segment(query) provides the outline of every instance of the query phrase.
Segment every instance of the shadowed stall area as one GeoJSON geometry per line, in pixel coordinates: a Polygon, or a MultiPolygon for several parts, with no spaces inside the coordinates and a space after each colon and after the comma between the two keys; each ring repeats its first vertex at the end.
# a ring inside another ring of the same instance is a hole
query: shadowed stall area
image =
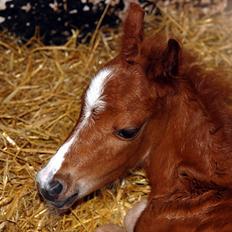
{"type": "MultiPolygon", "coordinates": [[[[93,42],[89,45],[76,45],[77,34],[74,33],[67,43],[62,46],[45,46],[33,38],[26,45],[18,45],[12,37],[1,32],[0,37],[0,168],[0,230],[7,231],[84,231],[91,232],[95,230],[97,226],[111,222],[112,223],[121,224],[126,212],[138,201],[149,193],[149,187],[144,173],[141,169],[133,170],[131,175],[95,193],[74,205],[70,210],[62,214],[44,203],[39,196],[35,180],[36,173],[44,166],[64,141],[76,123],[80,110],[81,96],[91,77],[93,77],[103,64],[114,57],[119,50],[118,43],[120,41],[121,29],[115,30],[105,29],[95,33],[93,42]]],[[[232,40],[231,35],[232,29],[232,14],[230,10],[215,15],[199,17],[186,11],[163,10],[162,16],[146,16],[145,21],[145,34],[149,35],[161,32],[178,37],[185,48],[194,52],[206,70],[213,70],[218,67],[229,74],[232,66],[232,40]]]]}

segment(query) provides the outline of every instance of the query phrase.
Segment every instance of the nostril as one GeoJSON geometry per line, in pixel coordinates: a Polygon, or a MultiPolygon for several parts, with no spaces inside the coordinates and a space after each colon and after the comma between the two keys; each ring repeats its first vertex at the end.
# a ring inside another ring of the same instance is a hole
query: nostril
{"type": "Polygon", "coordinates": [[[63,186],[59,181],[55,180],[53,182],[52,180],[49,184],[49,189],[48,191],[50,196],[56,196],[62,192],[63,188],[63,186]]]}
{"type": "Polygon", "coordinates": [[[43,187],[41,187],[39,188],[40,192],[44,199],[51,201],[54,201],[58,199],[59,195],[64,190],[64,186],[63,185],[60,181],[57,180],[53,180],[51,181],[43,187]]]}

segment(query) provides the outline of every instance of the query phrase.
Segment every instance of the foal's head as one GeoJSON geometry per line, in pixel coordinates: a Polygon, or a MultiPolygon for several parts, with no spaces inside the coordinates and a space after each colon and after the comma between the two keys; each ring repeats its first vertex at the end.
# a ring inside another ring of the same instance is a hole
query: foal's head
{"type": "Polygon", "coordinates": [[[160,122],[161,115],[160,110],[162,107],[162,99],[169,88],[168,86],[164,91],[163,85],[169,77],[175,76],[178,71],[178,60],[180,48],[178,42],[172,39],[167,42],[159,40],[153,42],[153,40],[143,41],[143,17],[144,13],[138,5],[132,4],[125,22],[121,51],[118,56],[103,67],[92,80],[84,95],[81,114],[77,124],[70,136],[48,163],[37,175],[37,180],[40,191],[44,198],[57,207],[62,208],[70,207],[75,200],[84,196],[96,190],[119,177],[129,169],[141,163],[145,160],[155,143],[158,142],[162,132],[161,127],[164,126],[160,122]],[[155,43],[157,44],[156,49],[150,45],[155,43]],[[152,78],[156,75],[156,79],[152,78]]]}

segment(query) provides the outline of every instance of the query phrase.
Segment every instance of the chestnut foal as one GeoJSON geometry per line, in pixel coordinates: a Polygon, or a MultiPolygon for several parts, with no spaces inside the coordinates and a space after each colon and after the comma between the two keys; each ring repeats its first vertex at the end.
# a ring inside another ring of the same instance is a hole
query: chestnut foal
{"type": "Polygon", "coordinates": [[[46,201],[59,208],[68,208],[77,200],[113,181],[124,174],[131,168],[139,165],[143,165],[148,176],[151,187],[151,192],[148,199],[136,205],[129,213],[125,220],[125,229],[114,225],[109,225],[98,228],[98,232],[115,231],[139,232],[174,231],[232,231],[232,145],[231,141],[232,131],[232,115],[226,104],[227,97],[231,89],[222,79],[221,75],[214,72],[210,73],[203,70],[198,66],[191,55],[180,47],[179,43],[174,39],[165,40],[161,35],[143,39],[143,11],[137,4],[131,4],[124,26],[124,31],[121,50],[118,56],[105,65],[92,80],[86,91],[80,117],[76,126],[66,141],[43,169],[37,174],[37,180],[40,192],[46,201]]]}

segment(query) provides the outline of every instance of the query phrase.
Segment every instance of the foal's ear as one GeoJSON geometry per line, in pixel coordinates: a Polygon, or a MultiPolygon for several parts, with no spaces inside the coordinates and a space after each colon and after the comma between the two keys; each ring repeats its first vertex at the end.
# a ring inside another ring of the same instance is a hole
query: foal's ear
{"type": "Polygon", "coordinates": [[[122,44],[122,48],[121,53],[125,59],[128,63],[134,63],[135,59],[135,58],[139,53],[139,46],[143,39],[143,26],[144,12],[142,8],[137,4],[131,2],[128,12],[127,16],[124,23],[123,31],[122,44]]]}
{"type": "Polygon", "coordinates": [[[164,51],[162,59],[163,73],[164,71],[165,76],[170,78],[173,77],[177,76],[179,71],[180,55],[181,48],[180,45],[177,40],[173,39],[169,39],[168,42],[166,49],[164,51]]]}

